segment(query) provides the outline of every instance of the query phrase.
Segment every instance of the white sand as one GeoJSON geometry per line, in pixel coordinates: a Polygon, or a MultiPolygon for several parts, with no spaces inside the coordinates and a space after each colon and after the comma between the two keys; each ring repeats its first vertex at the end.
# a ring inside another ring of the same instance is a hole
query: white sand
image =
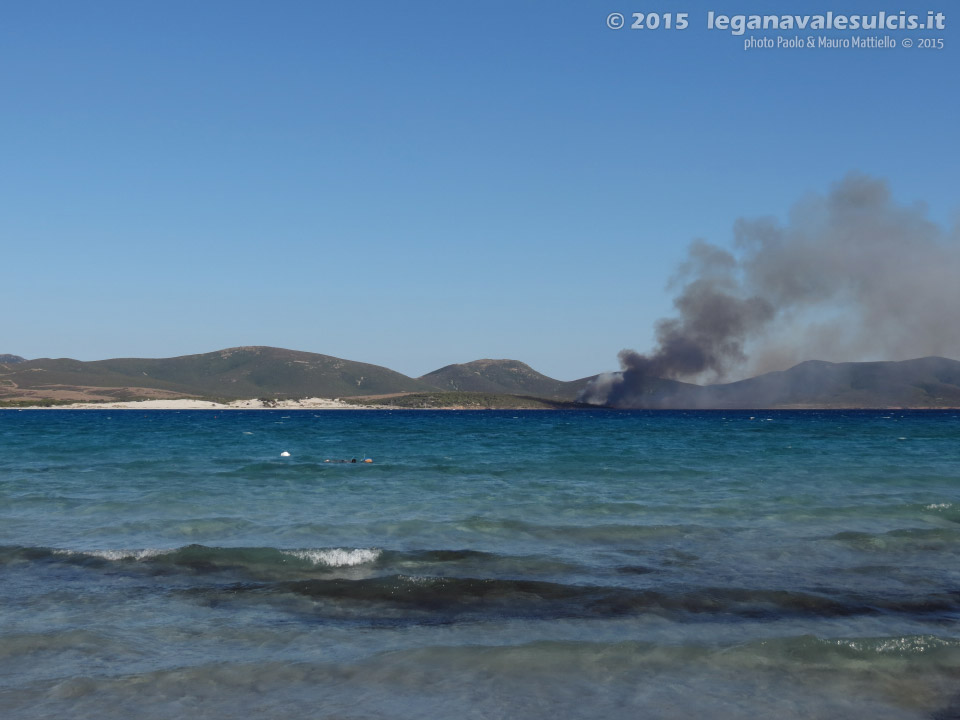
{"type": "Polygon", "coordinates": [[[280,400],[268,404],[256,399],[234,401],[227,404],[193,399],[151,400],[121,402],[87,403],[80,402],[62,405],[42,407],[38,406],[26,407],[22,409],[119,409],[142,410],[186,410],[197,409],[238,410],[261,409],[297,409],[314,410],[345,409],[377,409],[376,406],[364,406],[348,404],[338,399],[316,398],[306,398],[298,400],[280,400]]]}

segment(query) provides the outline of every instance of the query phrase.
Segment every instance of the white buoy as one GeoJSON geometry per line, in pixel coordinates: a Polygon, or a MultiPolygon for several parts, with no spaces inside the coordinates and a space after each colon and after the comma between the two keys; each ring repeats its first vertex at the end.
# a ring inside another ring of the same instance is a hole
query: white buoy
{"type": "Polygon", "coordinates": [[[290,453],[286,451],[284,451],[279,455],[282,457],[289,457],[290,455],[290,453]]]}

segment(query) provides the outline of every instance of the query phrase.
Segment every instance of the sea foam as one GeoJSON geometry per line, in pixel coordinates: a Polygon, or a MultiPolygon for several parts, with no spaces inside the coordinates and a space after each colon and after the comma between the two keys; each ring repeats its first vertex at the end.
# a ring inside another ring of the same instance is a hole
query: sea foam
{"type": "Polygon", "coordinates": [[[318,549],[286,550],[282,553],[318,565],[324,565],[334,567],[350,567],[376,561],[382,553],[381,549],[373,548],[359,548],[355,549],[343,548],[333,548],[329,549],[318,549]]]}
{"type": "Polygon", "coordinates": [[[54,550],[54,554],[74,556],[79,555],[104,559],[110,561],[118,561],[128,559],[143,560],[170,553],[175,552],[175,549],[163,549],[147,548],[138,550],[127,549],[107,550],[86,550],[82,551],[70,550],[54,550]]]}

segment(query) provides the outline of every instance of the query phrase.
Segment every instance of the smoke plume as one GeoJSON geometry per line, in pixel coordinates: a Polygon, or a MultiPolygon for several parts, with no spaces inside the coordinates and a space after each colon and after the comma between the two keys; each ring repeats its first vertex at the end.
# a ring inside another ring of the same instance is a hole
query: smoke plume
{"type": "Polygon", "coordinates": [[[771,219],[736,220],[732,252],[700,240],[693,242],[673,284],[680,288],[674,300],[677,315],[656,322],[656,348],[644,355],[628,349],[619,354],[622,372],[600,375],[580,396],[586,402],[627,407],[648,407],[654,394],[663,390],[666,380],[723,381],[735,373],[756,373],[785,368],[808,359],[843,361],[871,359],[897,360],[929,355],[960,355],[960,233],[956,227],[948,231],[927,219],[925,207],[896,205],[885,181],[853,173],[834,186],[828,195],[808,197],[793,207],[786,225],[771,219]]]}

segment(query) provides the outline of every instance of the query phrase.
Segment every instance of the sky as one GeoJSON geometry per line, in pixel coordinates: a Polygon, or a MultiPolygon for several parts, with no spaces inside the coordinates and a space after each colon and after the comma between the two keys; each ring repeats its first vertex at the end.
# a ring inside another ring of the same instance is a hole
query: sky
{"type": "Polygon", "coordinates": [[[709,30],[706,14],[771,13],[771,2],[510,2],[144,1],[0,3],[0,351],[30,358],[171,357],[242,345],[272,345],[383,365],[412,376],[479,358],[514,358],[566,381],[615,368],[621,348],[649,349],[656,319],[672,314],[670,280],[693,239],[730,244],[737,218],[787,217],[795,203],[812,193],[824,194],[851,171],[885,179],[898,203],[924,205],[931,221],[950,228],[960,219],[960,37],[948,2],[785,1],[775,3],[777,13],[943,11],[945,30],[864,32],[709,30]],[[744,48],[745,37],[811,36],[888,35],[898,46],[892,49],[744,48]],[[689,13],[687,29],[630,29],[640,5],[646,13],[689,13]],[[944,48],[901,47],[903,39],[942,39],[944,48]],[[615,11],[626,16],[626,27],[611,29],[606,20],[615,11]]]}

